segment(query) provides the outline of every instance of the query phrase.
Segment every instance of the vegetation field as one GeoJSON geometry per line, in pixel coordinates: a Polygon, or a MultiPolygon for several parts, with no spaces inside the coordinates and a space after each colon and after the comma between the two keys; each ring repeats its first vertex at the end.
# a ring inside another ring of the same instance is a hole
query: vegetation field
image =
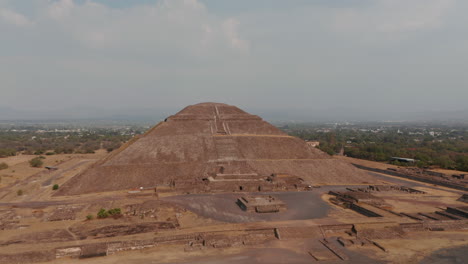
{"type": "MultiPolygon", "coordinates": [[[[390,123],[361,123],[355,124],[345,123],[343,124],[285,124],[280,127],[290,134],[307,140],[320,142],[319,148],[330,154],[340,153],[350,157],[375,161],[390,161],[390,157],[401,157],[415,159],[415,165],[422,167],[430,166],[463,171],[468,171],[468,126],[464,124],[390,123]]],[[[395,163],[400,166],[407,164],[395,163]]]]}

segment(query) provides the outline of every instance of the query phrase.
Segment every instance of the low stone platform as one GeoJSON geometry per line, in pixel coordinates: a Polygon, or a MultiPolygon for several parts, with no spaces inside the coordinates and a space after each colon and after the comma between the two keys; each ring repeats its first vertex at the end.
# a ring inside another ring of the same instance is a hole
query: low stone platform
{"type": "Polygon", "coordinates": [[[262,196],[244,196],[238,199],[237,203],[241,209],[248,212],[265,213],[273,213],[282,211],[286,210],[286,204],[280,200],[273,196],[269,195],[262,196]]]}

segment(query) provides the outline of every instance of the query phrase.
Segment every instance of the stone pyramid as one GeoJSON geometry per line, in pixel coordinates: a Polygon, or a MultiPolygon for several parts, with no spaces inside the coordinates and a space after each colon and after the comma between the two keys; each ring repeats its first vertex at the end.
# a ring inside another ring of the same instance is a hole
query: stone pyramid
{"type": "Polygon", "coordinates": [[[143,135],[135,138],[65,183],[60,189],[58,195],[71,195],[107,191],[126,190],[140,187],[149,188],[174,182],[196,184],[217,173],[245,175],[270,175],[277,173],[294,175],[311,184],[358,184],[373,181],[371,176],[349,164],[331,157],[319,150],[310,146],[303,140],[288,135],[259,117],[245,112],[234,106],[218,103],[201,103],[189,106],[158,124],[143,135]]]}

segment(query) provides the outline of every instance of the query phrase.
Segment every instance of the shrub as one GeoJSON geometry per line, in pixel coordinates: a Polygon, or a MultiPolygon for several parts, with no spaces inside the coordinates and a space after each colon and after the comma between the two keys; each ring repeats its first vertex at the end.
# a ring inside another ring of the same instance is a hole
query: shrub
{"type": "Polygon", "coordinates": [[[17,192],[18,197],[19,196],[22,196],[23,194],[23,190],[19,189],[17,192]]]}
{"type": "Polygon", "coordinates": [[[46,152],[45,155],[54,155],[57,153],[53,152],[46,152]]]}
{"type": "Polygon", "coordinates": [[[121,209],[119,208],[112,208],[114,209],[110,209],[107,211],[109,215],[113,216],[116,215],[120,215],[121,213],[121,209]]]}
{"type": "Polygon", "coordinates": [[[5,163],[5,162],[1,162],[3,163],[0,163],[0,170],[7,169],[9,167],[8,164],[5,163]]]}
{"type": "Polygon", "coordinates": [[[43,162],[40,157],[36,157],[32,159],[29,162],[31,167],[41,167],[43,164],[43,162]]]}
{"type": "Polygon", "coordinates": [[[16,154],[16,149],[6,148],[0,148],[0,158],[5,157],[11,156],[15,156],[16,154]]]}
{"type": "Polygon", "coordinates": [[[110,216],[115,217],[113,218],[118,218],[122,216],[121,213],[121,209],[119,208],[115,208],[107,210],[106,210],[102,208],[97,214],[97,217],[100,218],[106,218],[110,216]]]}
{"type": "Polygon", "coordinates": [[[94,217],[94,216],[90,214],[86,216],[87,221],[88,220],[92,220],[94,217]]]}
{"type": "Polygon", "coordinates": [[[54,190],[58,190],[59,189],[59,185],[58,184],[54,184],[52,188],[54,190]]]}
{"type": "Polygon", "coordinates": [[[104,209],[103,208],[97,213],[97,217],[100,218],[107,218],[109,216],[108,212],[104,209]]]}

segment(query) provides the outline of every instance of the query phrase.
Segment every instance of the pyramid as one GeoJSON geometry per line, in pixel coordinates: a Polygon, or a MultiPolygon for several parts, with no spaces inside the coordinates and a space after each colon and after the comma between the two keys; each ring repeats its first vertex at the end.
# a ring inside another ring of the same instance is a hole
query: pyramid
{"type": "Polygon", "coordinates": [[[311,147],[303,140],[288,135],[259,117],[248,113],[234,106],[218,103],[202,103],[189,106],[155,126],[143,135],[136,137],[64,184],[57,195],[70,195],[108,191],[126,190],[141,187],[152,187],[177,182],[195,184],[215,175],[271,175],[277,173],[294,175],[311,184],[358,184],[373,181],[371,176],[349,164],[331,157],[318,149],[311,147]]]}

